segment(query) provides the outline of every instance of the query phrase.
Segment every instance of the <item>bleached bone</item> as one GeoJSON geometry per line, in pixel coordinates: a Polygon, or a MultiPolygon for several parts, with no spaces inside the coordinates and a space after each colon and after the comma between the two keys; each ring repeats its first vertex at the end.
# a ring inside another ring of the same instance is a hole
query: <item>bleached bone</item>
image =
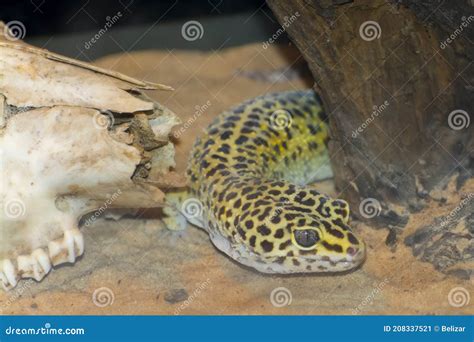
{"type": "Polygon", "coordinates": [[[21,278],[32,278],[39,281],[55,266],[65,263],[74,263],[84,251],[84,238],[78,228],[78,221],[83,215],[93,212],[100,213],[109,208],[139,208],[156,207],[163,204],[164,193],[159,188],[180,186],[182,180],[169,170],[174,164],[174,147],[168,138],[171,128],[180,121],[171,111],[140,93],[140,89],[171,89],[163,85],[147,83],[29,46],[23,43],[13,44],[0,38],[0,281],[5,289],[13,289],[21,278]]]}

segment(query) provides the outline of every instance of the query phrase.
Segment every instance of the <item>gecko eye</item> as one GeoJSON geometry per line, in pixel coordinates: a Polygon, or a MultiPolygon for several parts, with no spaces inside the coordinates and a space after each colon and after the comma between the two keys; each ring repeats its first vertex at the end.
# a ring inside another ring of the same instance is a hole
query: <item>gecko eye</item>
{"type": "Polygon", "coordinates": [[[306,248],[313,247],[320,239],[319,235],[318,234],[315,230],[311,229],[299,229],[294,232],[294,238],[296,243],[301,247],[306,248]]]}

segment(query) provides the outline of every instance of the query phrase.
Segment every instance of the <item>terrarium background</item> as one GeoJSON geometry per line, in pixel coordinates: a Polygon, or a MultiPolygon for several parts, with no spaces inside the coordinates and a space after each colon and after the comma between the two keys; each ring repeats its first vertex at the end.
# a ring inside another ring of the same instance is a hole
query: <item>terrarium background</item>
{"type": "MultiPolygon", "coordinates": [[[[86,238],[86,254],[74,265],[61,267],[50,274],[40,283],[26,282],[13,292],[0,294],[0,306],[5,314],[312,314],[352,314],[360,305],[362,314],[472,314],[472,304],[462,308],[450,307],[447,297],[450,290],[461,285],[472,291],[471,285],[436,271],[432,265],[416,260],[409,249],[401,243],[395,250],[385,245],[387,230],[375,230],[359,223],[357,227],[368,245],[368,260],[362,269],[345,276],[298,276],[292,277],[266,276],[240,266],[216,250],[205,233],[193,227],[181,233],[168,232],[150,211],[138,219],[127,219],[117,222],[102,220],[83,230],[86,238]],[[283,286],[292,292],[292,303],[284,307],[275,307],[270,300],[271,291],[283,286]],[[92,300],[94,291],[104,287],[113,291],[115,301],[106,307],[98,307],[92,300]],[[200,294],[181,310],[181,305],[202,287],[200,294]]],[[[132,0],[110,1],[49,1],[35,0],[22,2],[6,0],[0,6],[3,21],[18,20],[24,23],[26,30],[25,41],[36,46],[89,62],[101,58],[96,64],[138,78],[170,85],[178,89],[170,94],[149,93],[157,100],[177,113],[185,121],[193,115],[197,107],[211,100],[211,107],[185,134],[177,146],[178,171],[183,171],[189,150],[194,140],[213,118],[226,108],[263,92],[311,87],[311,80],[299,79],[273,84],[233,75],[242,67],[250,71],[269,71],[285,68],[299,56],[284,35],[277,40],[283,48],[273,45],[263,51],[262,45],[280,26],[263,1],[142,1],[132,0]],[[120,10],[124,17],[89,50],[83,46],[103,25],[107,16],[112,16],[120,10]],[[183,40],[180,27],[188,20],[199,20],[205,29],[202,39],[192,42],[183,40]]],[[[447,198],[447,205],[441,208],[436,203],[414,217],[405,229],[407,235],[421,225],[430,223],[433,217],[450,212],[460,200],[460,196],[447,198]]],[[[330,183],[323,191],[333,191],[330,183]]],[[[466,191],[474,186],[471,180],[466,191]]]]}

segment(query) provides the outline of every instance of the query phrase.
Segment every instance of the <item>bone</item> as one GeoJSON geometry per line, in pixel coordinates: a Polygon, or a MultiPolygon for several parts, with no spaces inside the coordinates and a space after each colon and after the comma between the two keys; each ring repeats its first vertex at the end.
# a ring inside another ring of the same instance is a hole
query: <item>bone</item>
{"type": "Polygon", "coordinates": [[[78,257],[84,253],[84,240],[83,235],[78,228],[73,228],[65,231],[63,237],[50,242],[47,248],[37,248],[30,255],[19,255],[13,263],[10,259],[5,259],[0,262],[0,280],[5,290],[9,290],[15,287],[20,279],[26,279],[31,278],[37,281],[41,281],[52,269],[52,267],[67,263],[74,263],[78,257]]]}
{"type": "Polygon", "coordinates": [[[51,269],[51,262],[49,257],[47,253],[42,248],[38,248],[31,253],[31,255],[22,255],[17,258],[18,270],[18,276],[22,278],[32,278],[38,281],[41,281],[51,269]]]}
{"type": "Polygon", "coordinates": [[[173,187],[177,181],[170,175],[169,169],[174,166],[174,145],[168,141],[170,130],[180,122],[173,112],[141,93],[139,89],[170,89],[158,84],[149,84],[115,73],[97,69],[84,63],[76,63],[51,55],[22,43],[16,44],[0,41],[0,73],[6,77],[0,77],[0,202],[0,281],[6,290],[13,289],[22,278],[29,278],[40,281],[56,266],[66,263],[75,263],[84,252],[84,237],[77,227],[81,218],[88,214],[95,220],[112,208],[127,209],[161,207],[164,201],[163,187],[173,187]],[[134,88],[133,94],[126,91],[134,88]]]}
{"type": "Polygon", "coordinates": [[[10,260],[7,259],[2,261],[1,260],[0,277],[3,286],[5,290],[9,290],[16,286],[17,284],[18,277],[15,266],[13,264],[10,260]]]}

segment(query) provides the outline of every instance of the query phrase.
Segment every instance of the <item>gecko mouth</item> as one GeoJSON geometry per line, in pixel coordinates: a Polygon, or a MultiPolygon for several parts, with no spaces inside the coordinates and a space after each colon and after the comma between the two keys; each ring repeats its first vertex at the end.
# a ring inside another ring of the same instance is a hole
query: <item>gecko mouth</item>
{"type": "Polygon", "coordinates": [[[349,270],[358,266],[364,262],[366,255],[364,248],[349,248],[348,253],[344,256],[323,256],[319,258],[308,258],[307,262],[311,263],[311,259],[314,264],[315,262],[319,264],[319,266],[326,267],[328,271],[334,270],[339,271],[349,270]]]}
{"type": "Polygon", "coordinates": [[[342,256],[327,256],[329,255],[322,256],[290,258],[280,258],[278,262],[273,258],[256,258],[249,255],[245,256],[241,255],[236,260],[261,272],[266,273],[290,274],[313,273],[335,273],[349,271],[355,269],[363,263],[365,259],[365,248],[355,250],[353,254],[349,254],[342,256]]]}

